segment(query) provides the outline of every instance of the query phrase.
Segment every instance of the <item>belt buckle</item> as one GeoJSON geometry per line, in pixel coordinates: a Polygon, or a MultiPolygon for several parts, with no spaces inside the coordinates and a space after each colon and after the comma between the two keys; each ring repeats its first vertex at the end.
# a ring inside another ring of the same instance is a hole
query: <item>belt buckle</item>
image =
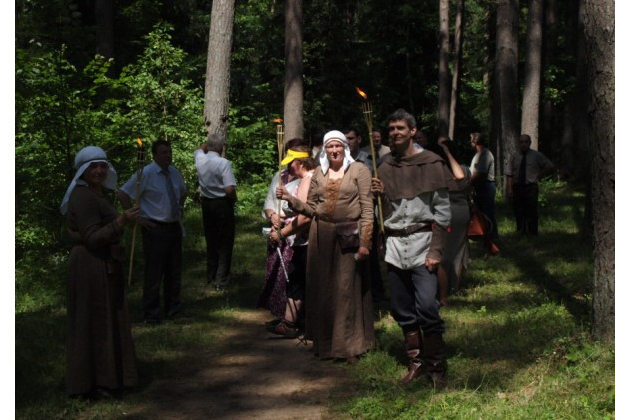
{"type": "Polygon", "coordinates": [[[402,228],[401,231],[402,235],[400,236],[407,236],[409,235],[408,231],[409,233],[409,227],[405,226],[407,227],[402,228]]]}

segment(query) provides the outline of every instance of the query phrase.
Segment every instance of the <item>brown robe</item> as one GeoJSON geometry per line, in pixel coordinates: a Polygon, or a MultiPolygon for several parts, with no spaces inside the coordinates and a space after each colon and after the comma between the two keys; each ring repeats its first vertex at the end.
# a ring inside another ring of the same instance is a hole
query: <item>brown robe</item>
{"type": "Polygon", "coordinates": [[[122,267],[124,251],[119,242],[123,231],[116,222],[118,212],[104,196],[84,186],[76,186],[69,200],[67,218],[68,228],[71,238],[77,243],[70,252],[69,264],[67,313],[68,317],[67,362],[67,387],[69,395],[79,395],[89,393],[97,387],[113,389],[138,385],[135,354],[125,296],[125,282],[122,267]]]}
{"type": "Polygon", "coordinates": [[[360,244],[370,249],[374,218],[372,196],[370,192],[370,171],[361,163],[353,163],[347,169],[342,179],[330,180],[317,168],[311,182],[307,203],[303,203],[293,197],[289,202],[299,212],[313,218],[309,233],[306,292],[306,338],[313,340],[314,354],[322,359],[335,358],[346,358],[362,354],[375,347],[375,338],[371,296],[369,284],[369,259],[357,263],[354,257],[356,250],[342,252],[337,240],[334,221],[358,220],[360,227],[360,244]]]}

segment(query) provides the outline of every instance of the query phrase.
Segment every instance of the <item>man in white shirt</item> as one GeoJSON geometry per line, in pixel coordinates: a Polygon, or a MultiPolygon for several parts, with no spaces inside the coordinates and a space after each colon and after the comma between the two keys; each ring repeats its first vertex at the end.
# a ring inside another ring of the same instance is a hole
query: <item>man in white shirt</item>
{"type": "Polygon", "coordinates": [[[145,324],[158,324],[160,320],[160,286],[163,278],[164,304],[164,314],[168,318],[181,314],[182,306],[180,301],[182,262],[182,243],[183,231],[182,227],[183,207],[186,195],[186,187],[181,173],[172,165],[172,151],[170,143],[165,140],[159,140],[152,144],[153,162],[143,168],[140,183],[137,182],[137,172],[121,187],[117,195],[124,209],[132,207],[132,200],[139,202],[141,213],[138,223],[142,228],[142,235],[145,265],[145,272],[143,294],[143,308],[145,324]]]}
{"type": "Polygon", "coordinates": [[[230,161],[220,156],[226,145],[226,138],[223,134],[214,133],[208,135],[207,142],[195,151],[194,155],[201,195],[203,223],[207,249],[207,282],[213,284],[216,290],[224,290],[230,283],[230,272],[235,233],[235,221],[234,206],[237,200],[236,187],[236,182],[230,161]]]}

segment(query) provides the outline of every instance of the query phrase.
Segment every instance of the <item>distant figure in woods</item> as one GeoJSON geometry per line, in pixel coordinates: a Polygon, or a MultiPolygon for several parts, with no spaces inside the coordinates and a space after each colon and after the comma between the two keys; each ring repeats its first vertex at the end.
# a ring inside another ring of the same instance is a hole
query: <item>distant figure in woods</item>
{"type": "MultiPolygon", "coordinates": [[[[371,294],[372,292],[373,303],[378,303],[385,300],[385,293],[382,278],[379,258],[376,240],[379,233],[377,220],[375,217],[375,222],[373,227],[372,246],[370,251],[369,262],[370,268],[369,273],[371,294]]],[[[353,127],[349,127],[342,130],[347,139],[351,155],[356,162],[361,162],[367,167],[372,175],[374,171],[374,162],[371,154],[370,145],[365,148],[360,148],[362,138],[358,130],[353,127]]],[[[380,164],[380,156],[376,160],[376,165],[380,164]]],[[[379,146],[380,144],[380,132],[379,134],[379,146]]],[[[383,146],[387,148],[387,153],[389,153],[389,148],[383,146]]]]}
{"type": "Polygon", "coordinates": [[[469,260],[468,228],[470,221],[470,213],[469,192],[471,172],[468,167],[460,163],[459,157],[454,142],[445,136],[440,136],[437,141],[438,147],[435,152],[446,161],[456,183],[449,185],[449,198],[451,213],[450,229],[446,237],[446,243],[439,268],[438,275],[440,283],[440,301],[444,307],[447,303],[447,296],[460,288],[460,281],[467,268],[469,260]]]}
{"type": "Polygon", "coordinates": [[[382,196],[386,242],[386,260],[391,297],[393,317],[401,328],[404,335],[406,351],[409,361],[407,374],[402,378],[403,385],[427,374],[436,388],[445,387],[447,364],[443,334],[445,330],[444,322],[439,313],[437,271],[441,260],[451,216],[448,189],[452,176],[441,158],[429,150],[415,147],[413,140],[416,130],[416,119],[404,109],[398,109],[387,118],[392,154],[384,159],[379,168],[379,178],[372,178],[371,192],[382,196]]]}
{"type": "Polygon", "coordinates": [[[470,133],[471,146],[476,152],[471,162],[470,169],[472,173],[471,184],[474,190],[474,199],[475,203],[479,208],[488,218],[492,225],[492,229],[488,236],[488,239],[494,241],[499,238],[498,228],[495,216],[495,197],[496,193],[495,174],[495,160],[493,155],[487,147],[486,139],[479,133],[470,133]]]}
{"type": "Polygon", "coordinates": [[[132,387],[138,385],[138,377],[125,291],[125,278],[123,271],[124,249],[120,243],[124,227],[138,218],[140,212],[138,207],[130,208],[119,214],[105,195],[104,189],[114,190],[118,177],[102,148],[88,145],[75,156],[76,174],[68,188],[61,205],[61,213],[66,215],[69,235],[74,244],[70,253],[67,295],[68,332],[66,358],[67,362],[67,391],[72,396],[110,398],[121,394],[123,387],[132,387]]]}
{"type": "Polygon", "coordinates": [[[230,162],[221,155],[227,144],[225,135],[217,133],[212,133],[207,136],[207,141],[194,152],[195,164],[197,171],[202,203],[202,214],[204,234],[206,242],[207,271],[206,272],[207,284],[212,284],[216,290],[222,290],[228,287],[231,281],[230,276],[236,225],[235,212],[235,204],[237,200],[236,181],[230,162]]]}
{"type": "Polygon", "coordinates": [[[160,287],[163,283],[164,314],[167,319],[180,315],[182,311],[180,298],[182,271],[182,257],[183,231],[182,227],[183,207],[186,195],[186,188],[182,175],[172,164],[172,151],[170,142],[158,139],[152,146],[153,162],[143,168],[141,179],[138,187],[136,173],[118,190],[118,197],[124,209],[132,208],[132,199],[140,203],[141,215],[137,222],[142,228],[142,235],[145,269],[143,293],[143,304],[144,320],[146,324],[153,325],[161,322],[160,311],[160,287]]]}
{"type": "Polygon", "coordinates": [[[538,181],[545,176],[550,174],[555,170],[555,166],[548,158],[538,151],[531,149],[531,137],[525,133],[519,137],[518,144],[519,153],[511,157],[506,170],[507,184],[506,192],[508,200],[512,201],[513,208],[516,220],[516,226],[517,232],[523,235],[538,235],[538,181]]]}
{"type": "Polygon", "coordinates": [[[324,153],[320,155],[320,167],[316,169],[312,178],[307,200],[303,202],[287,192],[286,188],[278,187],[277,197],[286,200],[297,212],[312,218],[309,234],[306,289],[306,338],[313,340],[313,349],[315,356],[321,359],[343,359],[352,364],[358,357],[376,346],[371,297],[367,273],[373,226],[373,203],[370,191],[370,172],[363,163],[353,162],[346,137],[341,131],[334,130],[325,134],[323,144],[324,153]]]}

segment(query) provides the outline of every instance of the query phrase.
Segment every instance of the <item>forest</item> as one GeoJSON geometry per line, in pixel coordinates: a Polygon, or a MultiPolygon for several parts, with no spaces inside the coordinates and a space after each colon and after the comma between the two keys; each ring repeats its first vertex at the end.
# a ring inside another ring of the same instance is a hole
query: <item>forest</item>
{"type": "MultiPolygon", "coordinates": [[[[136,169],[137,138],[147,143],[166,138],[173,144],[174,165],[180,169],[191,191],[197,184],[192,152],[206,139],[208,107],[207,79],[214,52],[209,47],[213,7],[233,8],[226,118],[227,158],[232,162],[239,185],[238,213],[242,215],[260,211],[268,183],[278,166],[275,119],[281,118],[305,138],[315,143],[326,130],[357,126],[366,146],[368,137],[357,87],[366,92],[373,107],[375,128],[384,132],[386,116],[399,107],[410,111],[431,140],[448,134],[457,144],[466,163],[472,156],[468,134],[481,131],[497,159],[497,182],[502,187],[506,163],[520,133],[531,134],[534,147],[550,158],[559,169],[555,178],[584,193],[584,214],[579,233],[593,248],[593,324],[597,337],[614,341],[614,245],[614,0],[431,0],[378,1],[372,0],[213,0],[15,0],[15,220],[16,314],[58,298],[41,291],[52,286],[40,280],[53,277],[61,295],[69,245],[59,205],[73,172],[74,154],[88,144],[104,148],[123,181],[136,169]],[[297,4],[300,10],[302,113],[297,121],[287,113],[287,10],[297,4]]],[[[190,193],[186,207],[195,207],[190,193]]]]}

